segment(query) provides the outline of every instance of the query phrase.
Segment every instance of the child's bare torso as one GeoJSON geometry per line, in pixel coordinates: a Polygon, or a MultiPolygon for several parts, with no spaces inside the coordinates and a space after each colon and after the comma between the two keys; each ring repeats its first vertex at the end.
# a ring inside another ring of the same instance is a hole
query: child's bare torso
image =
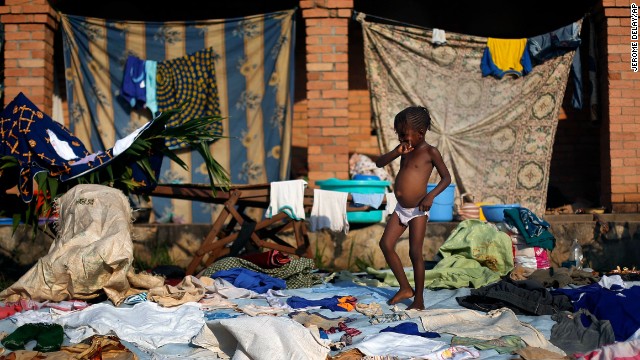
{"type": "Polygon", "coordinates": [[[414,150],[402,156],[400,168],[395,180],[394,192],[398,202],[402,207],[409,208],[417,207],[426,194],[428,182],[433,168],[432,158],[429,151],[432,147],[428,143],[423,143],[424,145],[417,146],[414,150]]]}

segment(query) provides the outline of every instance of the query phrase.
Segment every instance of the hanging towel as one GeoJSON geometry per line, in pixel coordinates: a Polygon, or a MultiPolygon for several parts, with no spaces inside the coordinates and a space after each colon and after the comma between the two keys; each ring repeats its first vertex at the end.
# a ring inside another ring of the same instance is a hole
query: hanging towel
{"type": "Polygon", "coordinates": [[[300,180],[291,180],[287,181],[271,182],[270,187],[270,203],[265,216],[268,218],[272,218],[272,216],[280,212],[284,212],[290,217],[295,220],[300,220],[305,219],[304,204],[304,190],[308,182],[298,179],[300,180]]]}
{"type": "Polygon", "coordinates": [[[310,219],[310,228],[312,232],[325,228],[338,232],[343,230],[346,235],[349,229],[349,224],[346,215],[346,208],[348,193],[328,190],[314,189],[314,199],[310,219]]]}
{"type": "Polygon", "coordinates": [[[482,77],[492,75],[500,79],[505,75],[510,74],[518,77],[528,74],[532,69],[532,65],[529,53],[527,50],[527,39],[506,39],[488,38],[487,43],[481,62],[482,77]]]}
{"type": "Polygon", "coordinates": [[[155,117],[155,115],[158,110],[157,100],[156,98],[157,84],[156,80],[157,72],[157,62],[152,60],[145,60],[146,84],[146,101],[145,106],[150,109],[153,117],[155,117]]]}
{"type": "Polygon", "coordinates": [[[436,45],[442,45],[446,44],[446,34],[444,30],[435,28],[432,31],[432,43],[436,45]]]}
{"type": "Polygon", "coordinates": [[[384,195],[383,193],[376,194],[352,193],[351,193],[354,205],[359,206],[369,206],[373,208],[378,209],[382,203],[384,195]]]}

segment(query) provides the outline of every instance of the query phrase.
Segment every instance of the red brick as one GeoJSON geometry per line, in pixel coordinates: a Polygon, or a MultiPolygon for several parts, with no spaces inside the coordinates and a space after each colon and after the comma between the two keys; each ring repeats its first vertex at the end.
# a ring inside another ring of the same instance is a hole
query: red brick
{"type": "Polygon", "coordinates": [[[624,201],[629,202],[631,202],[640,203],[640,194],[625,194],[624,197],[624,201]]]}
{"type": "Polygon", "coordinates": [[[315,26],[311,27],[307,27],[305,32],[309,35],[332,35],[333,33],[333,28],[329,27],[315,26]]]}
{"type": "Polygon", "coordinates": [[[18,86],[31,87],[36,87],[40,86],[44,87],[45,83],[45,79],[41,77],[37,78],[33,77],[20,77],[17,84],[18,86]]]}
{"type": "Polygon", "coordinates": [[[334,84],[333,82],[327,81],[308,81],[307,84],[307,88],[311,90],[321,90],[332,89],[334,84]]]}
{"type": "Polygon", "coordinates": [[[8,41],[12,41],[29,40],[31,39],[31,35],[30,33],[22,32],[5,32],[5,40],[8,41]]]}
{"type": "Polygon", "coordinates": [[[345,136],[348,134],[347,129],[346,127],[342,127],[338,128],[323,128],[322,133],[323,136],[345,136]]]}
{"type": "Polygon", "coordinates": [[[315,1],[307,0],[300,0],[299,2],[300,8],[305,9],[311,8],[315,7],[315,1]]]}
{"type": "Polygon", "coordinates": [[[310,8],[312,9],[304,9],[302,10],[302,14],[304,18],[321,18],[328,17],[330,12],[326,9],[314,8],[310,8]]]}
{"type": "Polygon", "coordinates": [[[322,112],[323,116],[330,117],[342,117],[347,118],[348,116],[348,111],[347,109],[333,108],[335,109],[328,108],[330,109],[324,109],[322,112]]]}
{"type": "MultiPolygon", "coordinates": [[[[348,44],[348,37],[346,36],[324,36],[322,39],[322,43],[325,44],[348,44]]],[[[628,48],[627,46],[627,50],[628,52],[628,48]]]]}
{"type": "Polygon", "coordinates": [[[346,82],[348,80],[349,76],[348,72],[342,71],[333,71],[331,72],[327,72],[323,74],[323,79],[326,80],[342,80],[346,82]]]}
{"type": "Polygon", "coordinates": [[[348,94],[348,90],[323,90],[322,93],[323,98],[327,99],[334,98],[338,98],[342,99],[347,98],[348,94]]]}
{"type": "Polygon", "coordinates": [[[354,6],[354,1],[352,0],[327,0],[327,5],[325,5],[329,8],[353,8],[354,6]]]}
{"type": "Polygon", "coordinates": [[[607,17],[629,17],[630,15],[630,8],[628,7],[621,8],[617,7],[606,7],[604,10],[606,18],[607,17]]]}
{"type": "Polygon", "coordinates": [[[307,44],[306,49],[308,53],[330,53],[334,50],[333,46],[329,45],[308,45],[307,44]]]}
{"type": "Polygon", "coordinates": [[[333,69],[333,64],[321,63],[307,63],[307,70],[310,71],[328,71],[333,69]]]}
{"type": "Polygon", "coordinates": [[[309,109],[318,108],[333,108],[334,106],[334,102],[330,100],[316,99],[311,99],[308,101],[308,105],[307,105],[309,109]]]}
{"type": "Polygon", "coordinates": [[[324,53],[326,54],[322,54],[322,61],[327,62],[340,62],[344,63],[348,62],[348,54],[328,54],[324,53]]]}

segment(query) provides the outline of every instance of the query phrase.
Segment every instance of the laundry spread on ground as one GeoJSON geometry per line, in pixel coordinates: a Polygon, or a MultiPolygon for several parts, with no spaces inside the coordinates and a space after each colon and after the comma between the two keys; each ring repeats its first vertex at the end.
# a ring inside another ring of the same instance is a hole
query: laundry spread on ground
{"type": "Polygon", "coordinates": [[[580,358],[575,354],[590,353],[599,356],[618,353],[628,356],[640,356],[638,339],[640,320],[633,310],[640,296],[638,283],[622,281],[619,275],[596,277],[590,282],[584,282],[585,277],[568,275],[586,271],[571,269],[560,283],[551,281],[550,269],[539,269],[529,273],[529,278],[519,281],[526,273],[514,268],[496,282],[474,287],[460,286],[425,290],[425,310],[406,310],[409,300],[393,305],[386,304],[398,288],[389,272],[383,270],[355,273],[345,271],[334,273],[318,271],[306,258],[290,256],[287,263],[265,269],[249,260],[232,257],[221,258],[196,276],[187,275],[178,285],[162,285],[131,295],[117,305],[108,299],[94,303],[75,300],[24,300],[0,303],[0,331],[9,335],[0,341],[6,352],[22,356],[40,353],[41,358],[60,359],[82,351],[95,351],[95,345],[107,341],[115,359],[194,358],[221,359],[385,359],[512,359],[519,354],[524,359],[534,358],[527,354],[546,354],[544,358],[580,358]],[[582,324],[581,315],[587,316],[591,323],[582,324]],[[551,287],[562,283],[561,289],[551,287]]]}

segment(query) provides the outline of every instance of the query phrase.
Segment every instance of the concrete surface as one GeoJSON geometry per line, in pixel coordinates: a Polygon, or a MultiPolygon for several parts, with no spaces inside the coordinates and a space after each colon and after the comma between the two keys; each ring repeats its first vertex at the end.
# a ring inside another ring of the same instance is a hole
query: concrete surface
{"type": "MultiPolygon", "coordinates": [[[[595,216],[585,215],[552,215],[544,217],[551,225],[551,231],[556,238],[556,248],[550,253],[553,266],[558,266],[568,258],[569,247],[573,238],[577,238],[583,247],[586,265],[596,270],[606,271],[620,267],[640,267],[640,214],[604,214],[595,216]]],[[[384,222],[369,225],[353,224],[348,234],[325,231],[308,232],[316,264],[324,269],[358,271],[367,265],[381,270],[386,267],[386,262],[378,246],[378,242],[384,229],[384,222]]],[[[210,229],[210,225],[198,224],[179,225],[175,224],[135,224],[133,236],[136,259],[148,264],[160,261],[169,261],[174,265],[186,268],[192,256],[210,229]]],[[[11,258],[16,263],[21,265],[32,264],[48,252],[52,239],[40,233],[34,240],[29,229],[20,226],[14,235],[10,226],[0,226],[0,256],[11,258]]],[[[439,248],[459,222],[432,222],[428,224],[423,253],[425,260],[432,260],[439,248]]],[[[408,232],[397,242],[397,250],[405,266],[410,266],[408,255],[408,232]]],[[[293,233],[285,233],[282,237],[284,241],[293,242],[293,233]]]]}

